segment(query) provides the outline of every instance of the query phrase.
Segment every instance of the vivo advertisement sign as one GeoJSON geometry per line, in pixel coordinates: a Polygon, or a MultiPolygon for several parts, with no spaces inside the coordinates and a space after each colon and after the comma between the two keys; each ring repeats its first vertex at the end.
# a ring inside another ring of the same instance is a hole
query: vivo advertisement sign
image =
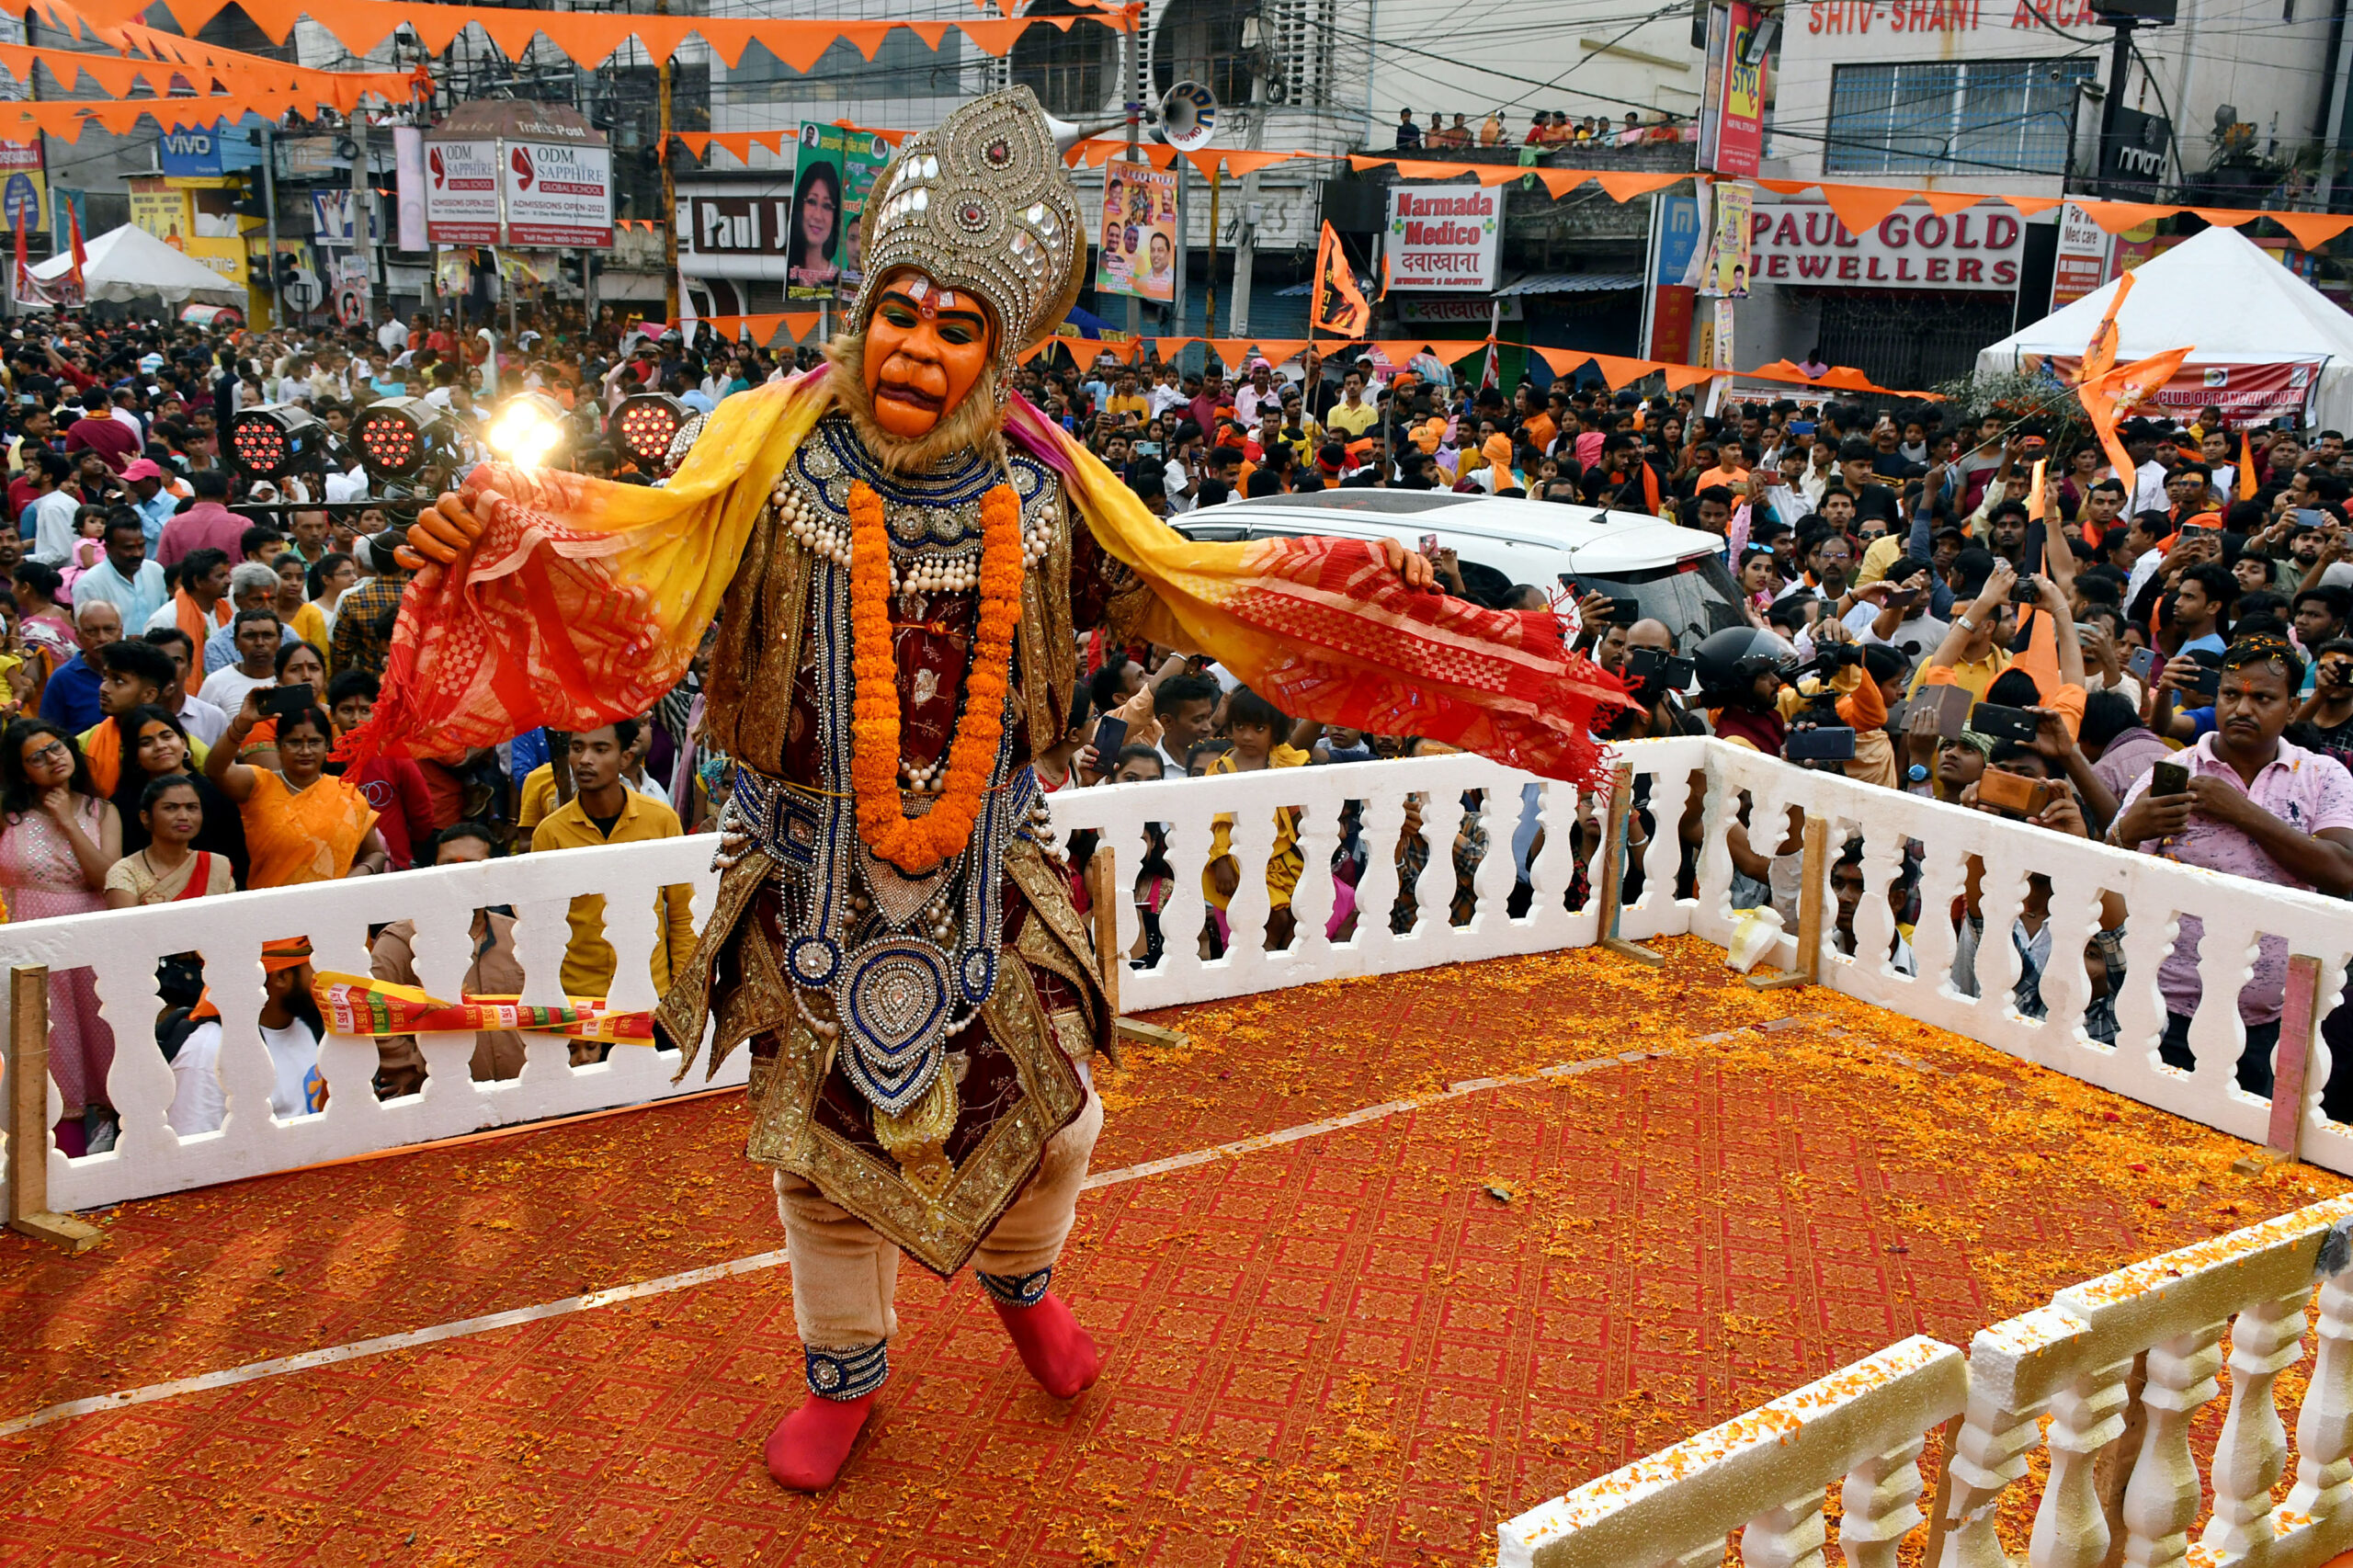
{"type": "Polygon", "coordinates": [[[248,131],[264,124],[257,117],[249,116],[235,124],[218,123],[207,129],[183,128],[166,131],[161,139],[159,156],[162,175],[171,178],[216,178],[259,165],[260,151],[248,131]]]}

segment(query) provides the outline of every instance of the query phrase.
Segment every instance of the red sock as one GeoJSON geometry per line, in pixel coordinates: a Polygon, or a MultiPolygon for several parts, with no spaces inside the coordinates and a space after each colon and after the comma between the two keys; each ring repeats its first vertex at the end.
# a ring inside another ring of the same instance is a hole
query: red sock
{"type": "Polygon", "coordinates": [[[830,1486],[839,1474],[877,1397],[872,1392],[849,1401],[836,1401],[813,1394],[782,1419],[769,1434],[764,1452],[768,1471],[779,1483],[794,1490],[816,1492],[830,1486]]]}
{"type": "Polygon", "coordinates": [[[1013,1306],[993,1299],[992,1303],[1030,1375],[1052,1398],[1070,1399],[1092,1386],[1100,1373],[1100,1357],[1093,1342],[1061,1299],[1048,1291],[1033,1307],[1013,1306]]]}

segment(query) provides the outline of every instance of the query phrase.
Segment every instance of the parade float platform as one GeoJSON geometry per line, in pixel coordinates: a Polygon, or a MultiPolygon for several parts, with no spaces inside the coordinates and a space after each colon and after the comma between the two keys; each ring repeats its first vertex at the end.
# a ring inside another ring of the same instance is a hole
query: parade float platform
{"type": "Polygon", "coordinates": [[[0,1237],[0,1563],[1401,1564],[1494,1562],[1497,1521],[1915,1332],[1956,1341],[2099,1272],[2353,1188],[2311,1165],[2233,1173],[2248,1144],[1824,989],[1751,990],[1699,939],[1666,937],[1656,970],[1596,948],[1296,988],[1154,1014],[1186,1037],[1100,1072],[1108,1120],[1058,1281],[1105,1352],[1102,1381],[1065,1404],[1029,1382],[976,1287],[902,1267],[893,1374],[844,1481],[822,1497],[782,1493],[761,1468],[760,1438],[802,1389],[781,1234],[767,1181],[742,1160],[742,1096],[733,1090],[128,1203],[91,1215],[105,1243],[80,1256],[0,1237]]]}

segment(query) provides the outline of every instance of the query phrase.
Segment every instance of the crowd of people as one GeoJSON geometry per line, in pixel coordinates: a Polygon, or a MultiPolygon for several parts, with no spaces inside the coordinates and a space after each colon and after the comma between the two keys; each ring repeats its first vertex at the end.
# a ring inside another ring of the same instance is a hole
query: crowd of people
{"type": "MultiPolygon", "coordinates": [[[[1472,390],[1442,371],[1307,356],[1281,367],[1036,360],[1017,386],[1168,518],[1236,500],[1340,487],[1440,489],[1663,516],[1717,536],[1732,592],[1710,631],[1478,572],[1443,548],[1435,563],[1446,590],[1508,610],[1557,613],[1631,695],[1607,738],[1708,733],[1815,767],[2278,884],[2353,893],[2353,577],[2345,512],[2353,464],[2339,434],[2136,421],[2123,432],[2132,472],[2112,473],[2097,442],[2057,449],[2033,420],[1961,421],[1938,403],[1736,403],[1719,411],[1569,381],[1472,390]]],[[[569,424],[556,461],[630,483],[659,479],[609,428],[621,398],[661,389],[696,414],[810,362],[813,355],[551,319],[506,347],[422,316],[362,334],[245,333],[75,320],[6,338],[10,510],[0,550],[16,592],[0,608],[7,730],[0,737],[0,893],[15,919],[210,896],[519,853],[669,837],[710,827],[729,795],[729,761],[699,743],[703,660],[653,712],[587,733],[528,733],[457,757],[337,764],[335,743],[371,712],[405,579],[372,539],[398,517],[357,465],[348,434],[371,402],[415,394],[449,410],[457,433],[414,487],[427,494],[479,457],[490,384],[547,393],[569,424]],[[304,403],[328,431],[322,469],[271,483],[224,463],[220,442],[240,408],[304,403]]],[[[1036,757],[1048,790],[1427,754],[1437,743],[1297,723],[1213,664],[1165,647],[1112,648],[1087,635],[1069,730],[1036,757]]],[[[1341,823],[1327,936],[1344,940],[1363,916],[1355,893],[1374,855],[1394,859],[1400,892],[1376,917],[1410,930],[1423,868],[1450,824],[1451,921],[1472,919],[1490,822],[1512,820],[1513,914],[1528,908],[1542,833],[1533,785],[1512,815],[1472,795],[1449,812],[1416,798],[1393,844],[1372,845],[1355,812],[1341,823]]],[[[85,970],[52,979],[53,1054],[70,1152],[108,1147],[115,1126],[103,1087],[115,1042],[85,970]]],[[[217,1026],[195,956],[165,966],[160,1040],[184,1084],[174,1127],[218,1125],[217,1026]]],[[[316,1038],[303,945],[268,949],[278,1115],[317,1108],[316,1038]]],[[[1796,828],[1746,819],[1730,830],[1738,902],[1797,916],[1796,828]]],[[[2267,1085],[2286,946],[2269,937],[2240,1005],[2250,1041],[2242,1081],[2267,1085]]],[[[616,970],[598,897],[575,902],[562,982],[572,995],[605,995],[616,970]]],[[[1268,947],[1292,942],[1302,824],[1282,812],[1266,872],[1268,947]]],[[[2112,1038],[2125,910],[2111,899],[2086,951],[2095,1036],[2112,1038]]],[[[2040,1017],[2051,887],[2035,876],[2010,938],[2022,958],[2016,1005],[2040,1017]]],[[[2185,1063],[2200,934],[2188,919],[2158,979],[2169,1012],[2166,1059],[2185,1063]]],[[[1142,930],[1131,961],[1157,962],[1175,871],[1156,841],[1130,877],[1142,930]]],[[[1241,875],[1222,820],[1202,881],[1208,918],[1184,939],[1222,953],[1241,875]]],[[[511,919],[479,911],[475,977],[491,992],[516,988],[511,919]]],[[[652,979],[661,986],[694,943],[686,889],[660,896],[652,979]]],[[[1984,925],[1975,870],[1955,908],[1955,984],[1973,990],[1984,925]]],[[[1888,887],[1901,968],[1922,913],[1915,846],[1888,887]]],[[[1833,868],[1838,943],[1851,951],[1865,878],[1859,844],[1833,868]]],[[[1637,796],[1630,892],[1652,831],[1680,835],[1687,886],[1697,872],[1699,813],[1659,825],[1637,796]]],[[[412,1040],[384,1045],[377,1093],[414,1093],[425,1068],[412,1040]]],[[[413,983],[412,931],[395,924],[373,938],[378,973],[413,983]]],[[[484,1036],[472,1066],[484,1079],[520,1071],[519,1041],[484,1036]]],[[[1580,804],[1577,864],[1597,832],[1592,801],[1580,804]]]]}
{"type": "Polygon", "coordinates": [[[1475,128],[1464,113],[1454,113],[1449,125],[1445,112],[1430,110],[1427,128],[1415,122],[1412,108],[1401,108],[1395,131],[1394,150],[1440,152],[1472,147],[1541,149],[1579,144],[1631,147],[1646,142],[1688,140],[1696,135],[1696,122],[1664,112],[1647,125],[1636,110],[1625,111],[1621,124],[1601,115],[1573,121],[1565,110],[1534,110],[1525,131],[1515,136],[1500,109],[1490,111],[1475,128]]]}

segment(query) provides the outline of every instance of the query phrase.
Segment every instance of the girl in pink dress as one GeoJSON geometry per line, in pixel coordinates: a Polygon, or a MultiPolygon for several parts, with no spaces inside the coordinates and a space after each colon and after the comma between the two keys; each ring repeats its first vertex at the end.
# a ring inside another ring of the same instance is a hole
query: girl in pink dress
{"type": "MultiPolygon", "coordinates": [[[[0,733],[0,881],[11,920],[19,922],[103,910],[106,874],[120,855],[120,823],[113,806],[97,793],[74,737],[43,720],[18,720],[0,733]]],[[[56,1130],[60,1149],[73,1156],[111,1148],[117,1121],[106,1092],[114,1047],[112,1033],[99,1011],[93,973],[85,967],[51,973],[49,1067],[63,1099],[64,1117],[56,1130]]]]}

